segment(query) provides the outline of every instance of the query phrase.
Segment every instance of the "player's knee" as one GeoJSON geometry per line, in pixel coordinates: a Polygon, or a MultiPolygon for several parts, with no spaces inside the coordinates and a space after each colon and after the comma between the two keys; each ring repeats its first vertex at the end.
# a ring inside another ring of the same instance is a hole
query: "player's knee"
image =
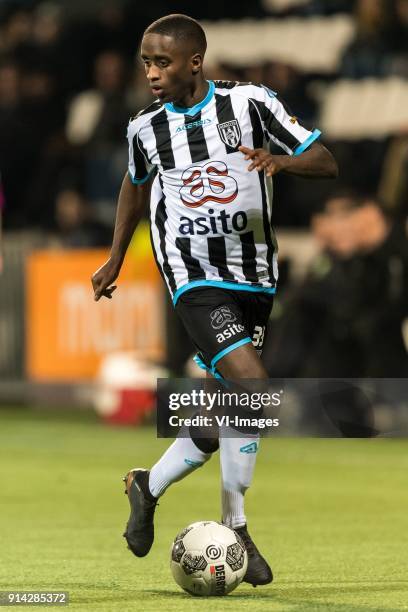
{"type": "Polygon", "coordinates": [[[191,433],[191,438],[194,443],[198,449],[207,454],[211,454],[215,452],[219,449],[219,440],[216,438],[207,438],[195,437],[193,432],[189,432],[191,433]]]}

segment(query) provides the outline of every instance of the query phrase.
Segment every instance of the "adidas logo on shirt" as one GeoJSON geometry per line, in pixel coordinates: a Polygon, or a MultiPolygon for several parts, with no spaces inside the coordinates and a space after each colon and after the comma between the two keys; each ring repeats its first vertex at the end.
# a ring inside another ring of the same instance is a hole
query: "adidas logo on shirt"
{"type": "Polygon", "coordinates": [[[205,120],[201,120],[188,123],[184,125],[179,126],[176,130],[176,133],[195,128],[196,127],[205,126],[211,123],[211,119],[203,119],[205,120]]]}

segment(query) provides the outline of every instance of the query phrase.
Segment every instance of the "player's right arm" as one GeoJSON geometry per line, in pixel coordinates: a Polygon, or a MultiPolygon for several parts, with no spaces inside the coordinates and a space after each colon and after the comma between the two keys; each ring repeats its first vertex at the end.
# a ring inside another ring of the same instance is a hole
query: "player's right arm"
{"type": "Polygon", "coordinates": [[[133,184],[132,180],[127,172],[123,180],[119,195],[116,216],[113,240],[109,259],[96,271],[92,277],[92,283],[94,291],[94,298],[96,302],[103,296],[111,299],[112,293],[116,288],[113,284],[119,274],[128,247],[134,232],[146,208],[149,198],[151,181],[149,180],[140,184],[133,184]]]}
{"type": "Polygon", "coordinates": [[[113,284],[119,274],[128,247],[134,232],[146,208],[149,199],[151,183],[154,167],[149,161],[140,136],[140,129],[144,122],[138,118],[144,113],[142,112],[129,122],[127,133],[129,149],[129,156],[128,171],[123,180],[119,195],[116,216],[113,240],[110,257],[94,274],[92,280],[95,302],[103,296],[111,299],[113,291],[117,288],[113,284]]]}

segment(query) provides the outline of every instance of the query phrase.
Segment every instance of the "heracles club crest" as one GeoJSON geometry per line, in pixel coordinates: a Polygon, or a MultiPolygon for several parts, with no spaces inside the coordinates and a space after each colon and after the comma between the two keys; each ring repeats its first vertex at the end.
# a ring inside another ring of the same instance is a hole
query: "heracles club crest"
{"type": "Polygon", "coordinates": [[[237,147],[240,142],[241,138],[241,132],[240,127],[238,121],[235,119],[230,121],[219,124],[217,126],[221,140],[228,146],[233,148],[237,147]]]}

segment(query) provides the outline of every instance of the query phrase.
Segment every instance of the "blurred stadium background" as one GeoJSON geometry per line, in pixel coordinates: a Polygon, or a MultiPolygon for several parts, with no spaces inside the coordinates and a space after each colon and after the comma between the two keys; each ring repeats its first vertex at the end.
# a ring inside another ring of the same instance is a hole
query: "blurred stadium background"
{"type": "MultiPolygon", "coordinates": [[[[189,358],[193,350],[174,315],[152,260],[146,220],[136,233],[114,300],[94,304],[89,277],[105,258],[111,240],[116,198],[127,162],[126,128],[129,117],[151,101],[137,49],[142,31],[151,21],[168,12],[193,13],[189,2],[86,1],[1,0],[0,5],[0,150],[2,227],[0,293],[0,402],[90,405],[95,399],[92,383],[104,379],[96,402],[108,414],[119,399],[113,386],[120,387],[122,409],[126,412],[138,393],[139,404],[151,405],[149,390],[158,373],[179,375],[192,372],[189,358]]],[[[266,359],[271,376],[404,377],[407,372],[408,246],[406,228],[408,205],[408,0],[258,0],[224,4],[211,0],[194,6],[193,16],[201,20],[208,36],[207,77],[260,82],[278,91],[296,114],[323,131],[323,140],[339,160],[339,181],[307,181],[279,175],[274,182],[274,223],[278,231],[281,267],[280,288],[273,315],[266,359]]]]}

